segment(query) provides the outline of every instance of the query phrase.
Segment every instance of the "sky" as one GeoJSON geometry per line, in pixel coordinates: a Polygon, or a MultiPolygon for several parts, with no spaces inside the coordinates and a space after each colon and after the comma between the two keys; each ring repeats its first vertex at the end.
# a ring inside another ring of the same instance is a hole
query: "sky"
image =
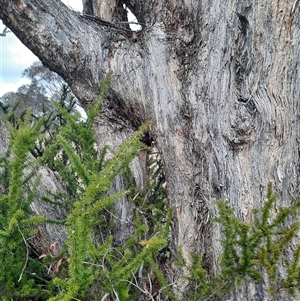
{"type": "MultiPolygon", "coordinates": [[[[8,92],[12,91],[16,92],[21,85],[29,83],[29,79],[22,77],[22,74],[25,69],[31,66],[33,62],[39,59],[28,49],[22,44],[14,34],[10,32],[11,33],[7,33],[5,37],[0,36],[0,97],[4,94],[8,92]]],[[[61,0],[66,4],[76,10],[82,11],[82,0],[61,0]]],[[[2,33],[5,26],[4,26],[0,19],[0,33],[2,33]]]]}

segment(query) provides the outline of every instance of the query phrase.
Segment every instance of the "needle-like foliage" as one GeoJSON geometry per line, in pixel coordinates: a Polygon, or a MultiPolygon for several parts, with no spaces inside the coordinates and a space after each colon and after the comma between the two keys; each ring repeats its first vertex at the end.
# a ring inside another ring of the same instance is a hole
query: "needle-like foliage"
{"type": "MultiPolygon", "coordinates": [[[[166,201],[158,210],[159,214],[154,228],[155,221],[141,223],[140,205],[135,197],[132,215],[136,217],[132,222],[136,229],[123,245],[116,245],[113,234],[115,226],[114,202],[125,196],[130,199],[137,195],[143,196],[145,201],[148,194],[153,196],[152,203],[159,199],[158,190],[162,191],[161,183],[151,187],[150,182],[154,182],[153,177],[142,191],[136,192],[129,172],[129,164],[140,151],[148,148],[141,142],[141,137],[148,130],[150,123],[146,122],[128,139],[123,142],[117,150],[113,151],[106,147],[99,154],[95,147],[96,143],[93,130],[94,119],[98,116],[102,99],[109,83],[109,75],[105,80],[99,98],[95,104],[90,106],[85,119],[73,112],[73,104],[68,105],[66,101],[68,97],[64,89],[60,103],[54,103],[56,111],[39,118],[28,113],[23,121],[11,117],[14,111],[9,111],[7,119],[12,120],[10,128],[11,139],[7,155],[1,159],[1,180],[5,191],[0,198],[1,206],[0,227],[1,257],[4,263],[0,270],[1,283],[6,283],[0,289],[4,300],[9,297],[33,300],[85,300],[102,299],[105,295],[119,301],[132,300],[133,296],[150,293],[143,290],[145,282],[159,281],[162,293],[169,294],[166,281],[160,269],[157,257],[166,246],[172,212],[167,213],[166,201]],[[60,179],[65,191],[50,191],[39,200],[56,205],[63,206],[67,213],[66,221],[47,221],[42,217],[30,217],[30,204],[34,199],[39,177],[30,193],[25,194],[24,185],[31,177],[36,176],[39,166],[46,166],[54,171],[60,179]],[[34,235],[38,224],[47,222],[56,223],[65,225],[67,236],[62,253],[54,258],[46,254],[37,254],[35,259],[29,251],[29,239],[34,235]],[[128,181],[128,190],[112,193],[111,188],[115,179],[123,171],[128,181]],[[38,269],[32,271],[29,261],[39,268],[43,274],[38,274],[38,269]],[[55,271],[49,275],[50,267],[56,264],[55,271]],[[148,275],[147,281],[143,280],[144,275],[148,275]]],[[[147,201],[142,204],[143,210],[148,211],[154,205],[147,201]]]]}
{"type": "MultiPolygon", "coordinates": [[[[213,220],[221,225],[223,229],[223,237],[221,242],[223,249],[220,262],[220,272],[212,278],[208,276],[207,272],[202,266],[202,256],[196,255],[190,268],[190,275],[186,278],[189,280],[191,288],[190,292],[191,296],[191,300],[219,300],[219,298],[233,291],[235,287],[242,285],[246,279],[252,279],[256,281],[263,281],[271,296],[282,294],[287,294],[294,296],[299,292],[300,284],[299,271],[300,267],[299,262],[300,252],[299,245],[291,255],[291,260],[286,260],[285,255],[300,228],[299,215],[300,203],[299,201],[288,207],[279,207],[276,215],[273,211],[277,195],[272,192],[272,186],[269,184],[266,199],[266,201],[262,207],[253,211],[253,220],[246,222],[239,220],[234,214],[234,210],[229,205],[228,201],[217,201],[219,216],[213,220]]],[[[183,258],[180,263],[185,264],[183,258]]]]}

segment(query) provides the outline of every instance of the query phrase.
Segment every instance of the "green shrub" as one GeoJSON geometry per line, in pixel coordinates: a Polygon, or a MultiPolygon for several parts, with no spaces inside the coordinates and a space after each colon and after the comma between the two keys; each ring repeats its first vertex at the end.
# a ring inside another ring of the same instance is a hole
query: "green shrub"
{"type": "MultiPolygon", "coordinates": [[[[287,294],[294,297],[300,288],[300,267],[299,263],[300,249],[300,244],[293,253],[293,258],[289,261],[285,256],[285,254],[300,228],[299,215],[300,203],[299,201],[289,207],[278,207],[275,215],[274,204],[276,200],[276,196],[272,191],[271,185],[268,185],[267,200],[261,208],[253,211],[253,220],[248,222],[244,222],[235,217],[233,208],[230,208],[227,201],[217,201],[219,217],[212,219],[223,227],[223,238],[221,242],[223,250],[221,256],[219,273],[213,277],[209,277],[208,273],[202,266],[202,258],[199,254],[195,256],[191,266],[189,267],[190,273],[187,278],[190,286],[189,295],[190,300],[219,300],[219,298],[234,291],[236,287],[240,287],[247,279],[264,282],[270,295],[275,296],[281,294],[287,294]],[[280,273],[280,267],[285,268],[284,273],[280,273]]],[[[179,261],[181,265],[185,265],[184,259],[181,256],[179,261]]]]}
{"type": "MultiPolygon", "coordinates": [[[[167,285],[157,263],[156,256],[167,243],[166,238],[169,231],[170,213],[166,219],[166,205],[160,208],[161,229],[142,225],[137,213],[139,204],[135,201],[136,230],[134,235],[127,240],[123,246],[116,246],[110,229],[114,229],[113,208],[113,203],[121,197],[136,194],[131,183],[131,175],[126,176],[131,189],[110,194],[109,191],[115,178],[123,171],[128,175],[129,163],[145,145],[140,142],[141,137],[149,127],[149,122],[143,125],[114,152],[106,146],[99,155],[96,150],[93,128],[94,119],[99,113],[103,93],[109,82],[109,77],[104,81],[104,86],[97,103],[90,107],[85,120],[73,110],[73,103],[68,105],[66,101],[68,97],[63,89],[61,102],[55,104],[56,111],[37,119],[28,113],[24,121],[11,117],[14,113],[13,109],[6,115],[8,120],[14,120],[10,124],[10,144],[7,155],[2,158],[2,167],[1,180],[5,191],[1,195],[0,236],[2,265],[0,271],[0,291],[3,301],[7,298],[35,300],[85,300],[100,299],[105,295],[117,300],[131,300],[144,292],[137,284],[137,273],[143,270],[143,276],[150,268],[163,287],[167,285]],[[43,201],[59,204],[58,200],[63,200],[62,204],[69,213],[64,223],[67,233],[67,239],[62,253],[56,258],[47,257],[42,260],[31,254],[29,242],[39,223],[59,221],[45,221],[44,217],[30,217],[30,205],[35,195],[35,190],[39,183],[38,176],[35,185],[27,196],[24,183],[36,174],[39,167],[44,165],[58,173],[65,188],[65,192],[53,191],[42,197],[43,201]],[[53,260],[62,264],[54,278],[45,277],[47,266],[54,264],[53,260]],[[102,241],[95,240],[96,228],[101,229],[102,241]],[[111,159],[105,159],[109,151],[111,159]],[[25,171],[30,174],[25,176],[25,171]]],[[[149,183],[140,194],[146,196],[151,189],[151,196],[160,188],[158,184],[154,189],[149,183]]],[[[142,209],[149,210],[151,204],[147,202],[142,209]]]]}

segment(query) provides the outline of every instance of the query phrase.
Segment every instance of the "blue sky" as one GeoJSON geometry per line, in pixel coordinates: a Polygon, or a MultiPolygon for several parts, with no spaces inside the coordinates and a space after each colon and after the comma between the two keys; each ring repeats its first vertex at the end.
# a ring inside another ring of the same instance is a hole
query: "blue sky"
{"type": "MultiPolygon", "coordinates": [[[[29,82],[27,78],[22,77],[22,72],[38,59],[34,54],[21,43],[13,33],[9,33],[4,37],[0,36],[0,97],[4,94],[11,91],[17,91],[18,87],[29,82]]],[[[82,10],[82,4],[81,0],[61,0],[66,4],[72,7],[77,10],[82,10]]],[[[3,33],[4,26],[0,20],[0,32],[3,33]]]]}

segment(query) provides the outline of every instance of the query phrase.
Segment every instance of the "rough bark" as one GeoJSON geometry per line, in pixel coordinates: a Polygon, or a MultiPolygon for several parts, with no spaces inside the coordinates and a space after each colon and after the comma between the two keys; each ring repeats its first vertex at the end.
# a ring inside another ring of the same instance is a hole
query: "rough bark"
{"type": "MultiPolygon", "coordinates": [[[[34,176],[30,178],[24,188],[27,193],[31,191],[36,179],[36,175],[40,177],[40,184],[39,184],[33,201],[31,204],[31,209],[33,214],[45,216],[45,220],[65,221],[66,213],[63,204],[59,205],[50,204],[50,203],[42,201],[42,196],[48,196],[49,192],[59,191],[63,194],[64,190],[59,177],[56,173],[45,167],[40,167],[37,171],[34,176]]],[[[30,240],[38,256],[45,254],[49,254],[53,256],[57,256],[61,250],[61,248],[66,239],[66,233],[64,227],[61,225],[53,223],[45,223],[39,225],[35,235],[30,240]]],[[[6,124],[2,120],[1,125],[0,148],[0,157],[4,157],[8,147],[10,137],[6,124]]],[[[31,167],[29,165],[24,171],[24,175],[27,176],[32,173],[31,167]]],[[[0,192],[3,193],[3,187],[0,186],[0,192]]],[[[33,156],[29,155],[29,157],[32,161],[33,156]]]]}
{"type": "MultiPolygon", "coordinates": [[[[209,217],[216,214],[214,199],[229,199],[239,217],[246,220],[251,219],[251,210],[261,205],[264,199],[267,183],[271,181],[279,194],[278,205],[288,205],[299,197],[299,89],[300,85],[299,68],[299,4],[298,0],[217,1],[199,0],[113,1],[105,6],[103,1],[84,1],[85,7],[84,12],[102,17],[97,19],[70,10],[58,0],[47,1],[29,0],[0,0],[0,18],[41,60],[45,65],[63,77],[83,104],[94,101],[98,95],[101,83],[106,73],[113,72],[112,83],[103,108],[104,113],[94,127],[99,139],[99,145],[105,141],[117,144],[148,118],[152,121],[151,137],[160,151],[164,160],[170,204],[175,208],[176,218],[173,231],[174,244],[183,246],[184,257],[189,262],[193,253],[201,251],[204,255],[204,263],[208,270],[214,271],[217,266],[219,247],[217,240],[220,231],[208,222],[209,217]],[[123,19],[120,3],[128,6],[143,24],[143,31],[134,34],[121,24],[105,22],[123,19]],[[121,17],[113,18],[114,13],[121,17]]],[[[250,283],[230,300],[264,300],[265,294],[263,288],[250,283]]]]}

